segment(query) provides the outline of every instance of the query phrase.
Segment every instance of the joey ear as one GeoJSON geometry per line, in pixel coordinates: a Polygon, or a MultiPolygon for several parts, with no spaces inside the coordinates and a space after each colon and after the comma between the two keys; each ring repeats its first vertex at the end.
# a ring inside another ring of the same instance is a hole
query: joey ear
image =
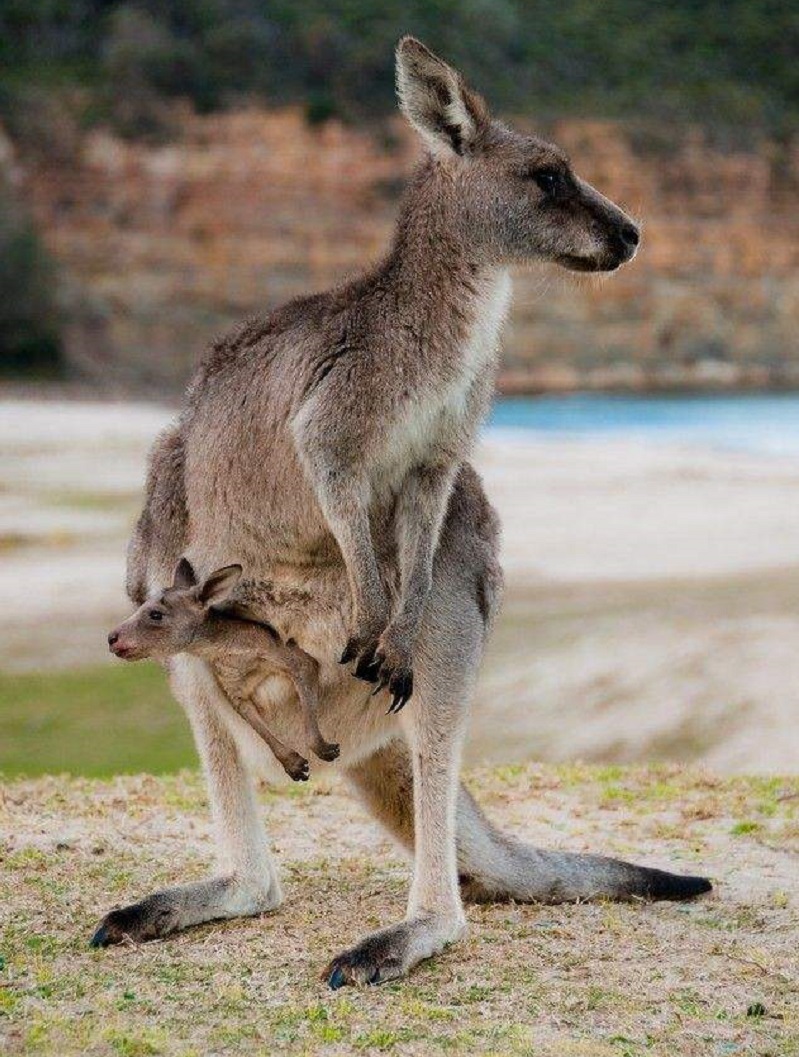
{"type": "Polygon", "coordinates": [[[413,37],[407,36],[400,40],[396,53],[396,82],[400,109],[429,146],[438,153],[451,151],[459,155],[471,153],[475,148],[478,137],[489,121],[486,104],[479,95],[467,87],[460,74],[413,37]]]}
{"type": "Polygon", "coordinates": [[[181,589],[195,586],[197,582],[196,574],[193,567],[187,558],[182,557],[176,566],[172,587],[181,589]]]}
{"type": "Polygon", "coordinates": [[[199,589],[199,601],[206,607],[218,604],[227,599],[232,591],[239,582],[243,571],[242,566],[238,564],[233,564],[213,571],[199,589]]]}

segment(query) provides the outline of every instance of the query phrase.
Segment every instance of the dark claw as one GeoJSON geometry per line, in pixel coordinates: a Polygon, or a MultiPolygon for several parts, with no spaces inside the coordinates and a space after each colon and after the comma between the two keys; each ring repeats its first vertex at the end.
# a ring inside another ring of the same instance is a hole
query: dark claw
{"type": "Polygon", "coordinates": [[[367,981],[370,986],[379,984],[381,979],[380,970],[376,969],[367,981]]]}
{"type": "Polygon", "coordinates": [[[346,982],[345,974],[340,966],[336,966],[331,973],[328,979],[328,985],[330,989],[337,990],[344,986],[346,982]]]}
{"type": "Polygon", "coordinates": [[[374,690],[372,692],[371,696],[373,697],[380,693],[381,691],[385,689],[388,684],[388,678],[384,676],[380,678],[380,679],[374,690]]]}
{"type": "Polygon", "coordinates": [[[368,682],[374,682],[378,677],[380,669],[384,659],[380,654],[369,650],[362,655],[353,674],[357,677],[368,682]]]}
{"type": "Polygon", "coordinates": [[[354,660],[357,654],[357,645],[354,640],[350,640],[346,645],[339,661],[340,664],[346,664],[354,660]]]}
{"type": "Polygon", "coordinates": [[[405,706],[412,695],[413,689],[413,678],[412,673],[404,673],[393,678],[390,683],[390,688],[393,696],[391,706],[389,711],[393,713],[397,713],[405,706]]]}
{"type": "Polygon", "coordinates": [[[378,677],[379,671],[379,665],[374,664],[362,667],[362,668],[354,673],[356,677],[367,683],[374,683],[378,677]]]}
{"type": "Polygon", "coordinates": [[[134,939],[141,930],[141,925],[138,919],[140,912],[138,908],[134,906],[125,908],[118,908],[108,913],[98,926],[90,941],[90,948],[102,948],[123,942],[129,937],[134,939]]]}

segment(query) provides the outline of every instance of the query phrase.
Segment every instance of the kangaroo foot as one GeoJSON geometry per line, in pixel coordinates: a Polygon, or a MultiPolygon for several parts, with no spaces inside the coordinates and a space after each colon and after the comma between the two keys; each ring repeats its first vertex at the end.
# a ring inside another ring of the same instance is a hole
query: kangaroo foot
{"type": "Polygon", "coordinates": [[[375,985],[404,975],[421,961],[434,955],[463,934],[465,928],[464,921],[440,919],[434,915],[421,915],[368,935],[355,946],[335,957],[327,966],[321,977],[334,991],[347,984],[375,985]]]}
{"type": "Polygon", "coordinates": [[[276,909],[282,900],[282,893],[276,878],[254,885],[245,884],[234,877],[217,877],[191,884],[163,890],[150,895],[136,903],[110,911],[99,924],[90,942],[92,947],[98,948],[129,941],[139,943],[163,937],[182,929],[212,920],[253,915],[276,909]]]}

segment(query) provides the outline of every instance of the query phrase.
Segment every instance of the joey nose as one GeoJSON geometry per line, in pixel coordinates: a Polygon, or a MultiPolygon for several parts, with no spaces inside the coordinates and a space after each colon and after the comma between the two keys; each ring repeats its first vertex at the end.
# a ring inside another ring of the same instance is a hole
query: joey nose
{"type": "Polygon", "coordinates": [[[108,636],[108,643],[109,647],[113,647],[117,643],[119,639],[119,635],[117,631],[112,631],[108,636]]]}

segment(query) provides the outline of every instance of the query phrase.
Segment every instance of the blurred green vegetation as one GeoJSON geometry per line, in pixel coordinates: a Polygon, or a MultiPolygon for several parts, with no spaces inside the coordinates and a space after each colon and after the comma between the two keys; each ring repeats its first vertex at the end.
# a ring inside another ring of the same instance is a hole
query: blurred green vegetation
{"type": "Polygon", "coordinates": [[[197,762],[188,723],[169,692],[163,671],[155,665],[145,662],[133,665],[105,665],[76,670],[23,674],[0,674],[0,774],[33,776],[49,773],[103,777],[121,773],[172,773],[186,766],[195,767],[197,762]]]}
{"type": "Polygon", "coordinates": [[[0,187],[0,376],[28,375],[37,377],[59,375],[63,367],[56,296],[55,271],[27,212],[10,190],[0,187]]]}
{"type": "Polygon", "coordinates": [[[799,8],[789,0],[670,0],[656,5],[649,0],[457,0],[386,0],[378,5],[364,0],[5,0],[0,9],[0,70],[6,103],[31,87],[78,84],[95,87],[94,115],[114,118],[125,133],[143,135],[158,133],[158,100],[187,96],[200,111],[222,107],[244,95],[266,97],[270,102],[301,101],[315,120],[334,113],[345,117],[385,111],[393,105],[391,49],[401,33],[413,32],[463,68],[499,109],[540,114],[573,110],[607,116],[684,118],[705,123],[794,129],[799,109],[799,8]]]}

